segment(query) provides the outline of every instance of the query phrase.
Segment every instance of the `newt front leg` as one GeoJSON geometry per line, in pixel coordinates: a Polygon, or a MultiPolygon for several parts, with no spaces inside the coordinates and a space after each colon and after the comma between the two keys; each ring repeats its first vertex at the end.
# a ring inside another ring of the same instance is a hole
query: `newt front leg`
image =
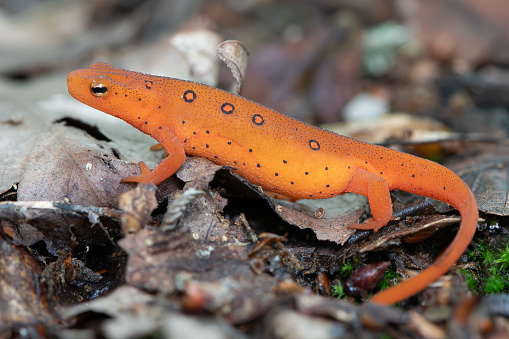
{"type": "Polygon", "coordinates": [[[168,157],[165,159],[151,171],[144,162],[139,162],[141,173],[140,175],[127,177],[122,179],[122,183],[130,182],[145,183],[152,183],[157,185],[175,173],[184,162],[186,157],[183,146],[176,136],[172,132],[168,130],[160,135],[158,139],[168,153],[168,157]]]}

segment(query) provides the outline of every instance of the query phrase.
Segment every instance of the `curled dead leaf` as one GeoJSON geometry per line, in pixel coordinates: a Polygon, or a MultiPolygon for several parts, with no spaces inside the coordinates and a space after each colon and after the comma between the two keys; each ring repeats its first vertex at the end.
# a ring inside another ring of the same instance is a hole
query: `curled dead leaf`
{"type": "Polygon", "coordinates": [[[244,79],[248,61],[249,52],[246,46],[241,42],[237,40],[227,40],[218,45],[216,50],[216,54],[218,58],[226,64],[231,71],[233,76],[235,79],[237,84],[235,93],[240,95],[242,91],[244,79]]]}

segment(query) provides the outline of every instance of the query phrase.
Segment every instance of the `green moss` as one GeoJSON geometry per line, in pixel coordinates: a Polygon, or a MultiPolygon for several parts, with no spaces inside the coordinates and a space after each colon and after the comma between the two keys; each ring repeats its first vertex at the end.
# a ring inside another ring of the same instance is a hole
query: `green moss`
{"type": "Polygon", "coordinates": [[[381,281],[379,282],[378,287],[381,291],[382,290],[395,285],[400,281],[401,276],[397,272],[393,266],[390,266],[385,272],[383,277],[381,281]]]}
{"type": "Polygon", "coordinates": [[[494,262],[499,265],[500,270],[507,270],[507,269],[509,266],[509,246],[506,246],[502,251],[501,249],[497,257],[498,258],[495,258],[494,262]]]}
{"type": "Polygon", "coordinates": [[[474,275],[471,271],[464,269],[460,272],[465,276],[469,290],[477,290],[478,285],[478,281],[479,280],[475,279],[474,275]]]}
{"type": "Polygon", "coordinates": [[[332,287],[332,295],[338,299],[340,299],[344,297],[345,295],[344,289],[342,284],[340,283],[342,282],[338,282],[337,284],[332,287]]]}
{"type": "Polygon", "coordinates": [[[509,244],[502,247],[496,248],[487,241],[479,241],[474,244],[474,250],[469,253],[469,259],[480,263],[477,270],[467,269],[461,271],[465,276],[470,289],[480,294],[489,294],[509,291],[509,244]]]}
{"type": "Polygon", "coordinates": [[[485,283],[484,292],[487,294],[499,293],[504,291],[507,287],[507,279],[501,276],[500,276],[493,274],[494,275],[489,275],[487,279],[483,282],[485,283]]]}
{"type": "Polygon", "coordinates": [[[340,275],[343,277],[347,277],[354,271],[355,267],[351,260],[347,261],[346,261],[342,267],[340,269],[340,275]]]}

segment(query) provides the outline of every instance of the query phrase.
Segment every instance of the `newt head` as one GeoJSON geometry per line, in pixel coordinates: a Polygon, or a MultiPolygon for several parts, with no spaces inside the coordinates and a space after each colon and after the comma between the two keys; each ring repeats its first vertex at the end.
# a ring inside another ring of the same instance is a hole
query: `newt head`
{"type": "Polygon", "coordinates": [[[122,119],[136,127],[141,120],[146,122],[146,115],[153,110],[154,106],[159,105],[160,97],[156,91],[151,91],[156,77],[113,67],[105,63],[93,63],[90,67],[73,71],[67,75],[67,84],[70,95],[79,101],[87,105],[122,119]]]}

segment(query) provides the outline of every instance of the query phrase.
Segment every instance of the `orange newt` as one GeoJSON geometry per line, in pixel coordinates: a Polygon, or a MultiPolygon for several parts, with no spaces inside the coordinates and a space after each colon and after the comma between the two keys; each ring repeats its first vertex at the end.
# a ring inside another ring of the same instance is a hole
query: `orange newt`
{"type": "Polygon", "coordinates": [[[185,160],[186,154],[208,158],[216,163],[236,167],[236,173],[267,190],[282,194],[294,199],[322,199],[348,192],[362,194],[368,198],[373,218],[348,227],[376,231],[393,219],[390,190],[397,189],[443,201],[457,208],[462,218],[458,232],[451,243],[435,262],[417,276],[376,294],[370,301],[381,304],[393,304],[417,293],[448,271],[464,252],[475,234],[478,217],[477,203],[469,187],[452,171],[434,162],[378,146],[365,143],[318,128],[290,118],[262,105],[232,93],[194,82],[133,72],[113,67],[105,63],[95,63],[88,68],[73,71],[67,76],[68,91],[75,99],[125,121],[141,131],[152,136],[163,145],[169,155],[152,171],[141,161],[141,175],[124,178],[121,182],[160,183],[175,173],[185,160]]]}

